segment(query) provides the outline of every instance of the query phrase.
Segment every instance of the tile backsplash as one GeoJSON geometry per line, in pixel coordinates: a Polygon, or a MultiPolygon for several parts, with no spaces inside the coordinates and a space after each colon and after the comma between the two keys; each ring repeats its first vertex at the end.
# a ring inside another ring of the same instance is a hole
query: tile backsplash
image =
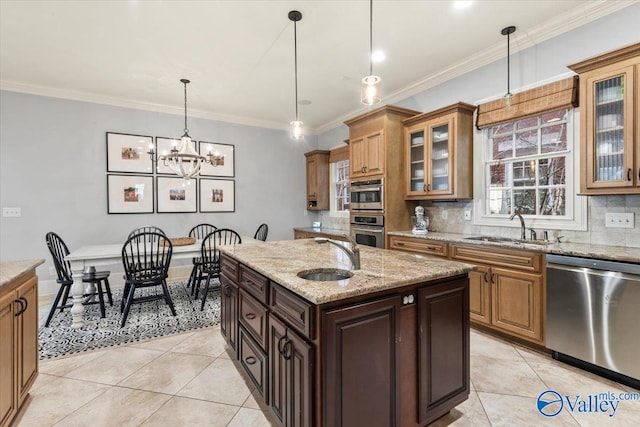
{"type": "Polygon", "coordinates": [[[323,228],[339,230],[349,231],[349,216],[332,216],[329,211],[322,211],[319,216],[319,220],[320,220],[323,228]]]}
{"type": "MultiPolygon", "coordinates": [[[[564,236],[563,241],[578,243],[586,243],[633,247],[640,247],[640,195],[629,195],[625,196],[588,196],[588,231],[549,230],[549,237],[564,236]],[[635,227],[631,229],[605,228],[605,215],[607,213],[634,213],[635,227]]],[[[434,203],[426,202],[420,203],[425,209],[425,213],[430,219],[429,230],[459,233],[493,235],[516,238],[520,238],[520,227],[477,226],[471,221],[464,221],[464,210],[473,210],[473,201],[459,201],[434,203]],[[446,221],[441,217],[444,210],[448,211],[446,221]]],[[[542,236],[543,229],[539,229],[538,236],[542,236]]]]}

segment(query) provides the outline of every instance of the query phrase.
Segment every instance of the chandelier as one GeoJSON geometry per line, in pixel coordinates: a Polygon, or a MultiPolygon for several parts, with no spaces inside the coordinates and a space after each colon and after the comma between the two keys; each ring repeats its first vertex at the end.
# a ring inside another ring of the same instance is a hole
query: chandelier
{"type": "Polygon", "coordinates": [[[373,75],[373,71],[372,67],[373,61],[372,33],[373,11],[373,0],[370,0],[370,50],[369,54],[370,66],[369,75],[364,77],[361,82],[361,102],[366,105],[373,105],[381,102],[381,77],[373,75]]]}
{"type": "MultiPolygon", "coordinates": [[[[164,153],[157,158],[158,161],[163,161],[164,165],[168,167],[179,176],[186,180],[188,180],[198,175],[203,163],[208,162],[213,163],[215,156],[210,152],[207,157],[200,154],[195,150],[195,144],[192,140],[188,132],[187,119],[187,84],[191,82],[185,78],[180,80],[184,85],[184,131],[179,144],[175,140],[169,153],[164,153]]],[[[149,153],[153,162],[155,155],[155,149],[151,147],[149,153]]]]}

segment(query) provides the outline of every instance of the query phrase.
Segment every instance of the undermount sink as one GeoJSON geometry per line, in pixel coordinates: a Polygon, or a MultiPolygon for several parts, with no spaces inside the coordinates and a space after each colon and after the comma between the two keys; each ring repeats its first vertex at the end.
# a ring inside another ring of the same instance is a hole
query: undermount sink
{"type": "Polygon", "coordinates": [[[526,244],[537,245],[548,245],[550,242],[539,240],[522,240],[504,237],[482,236],[476,236],[472,237],[468,237],[464,240],[471,240],[488,242],[501,243],[511,244],[518,245],[526,244]]]}
{"type": "Polygon", "coordinates": [[[334,281],[345,280],[353,276],[352,272],[347,270],[333,269],[326,268],[322,269],[314,269],[301,271],[296,275],[303,279],[315,281],[334,281]]]}

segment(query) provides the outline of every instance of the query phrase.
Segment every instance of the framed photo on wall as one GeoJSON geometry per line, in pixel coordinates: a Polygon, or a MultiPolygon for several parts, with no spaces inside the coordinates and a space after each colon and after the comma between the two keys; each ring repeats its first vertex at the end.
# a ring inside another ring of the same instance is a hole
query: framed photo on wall
{"type": "Polygon", "coordinates": [[[234,177],[235,149],[234,145],[228,144],[212,143],[201,141],[199,143],[199,154],[206,156],[210,154],[214,157],[211,163],[208,162],[203,165],[201,169],[201,175],[206,176],[234,177]]]}
{"type": "Polygon", "coordinates": [[[200,212],[235,212],[235,180],[210,179],[200,178],[200,212]]]}
{"type": "MultiPolygon", "coordinates": [[[[176,138],[156,137],[156,160],[162,155],[168,155],[173,147],[178,147],[180,143],[180,139],[176,138]]],[[[175,173],[172,169],[167,166],[165,166],[163,161],[159,160],[157,163],[156,172],[159,174],[171,174],[175,175],[175,173]]]]}
{"type": "Polygon", "coordinates": [[[149,154],[147,154],[151,146],[153,146],[153,136],[136,135],[106,132],[107,146],[107,172],[123,172],[153,174],[153,163],[149,154]]]}
{"type": "Polygon", "coordinates": [[[154,188],[152,176],[126,175],[107,174],[108,214],[154,213],[154,188]]]}
{"type": "Polygon", "coordinates": [[[197,212],[197,179],[192,179],[188,181],[181,178],[164,177],[158,176],[156,184],[157,194],[156,198],[157,202],[157,213],[193,213],[197,212]]]}

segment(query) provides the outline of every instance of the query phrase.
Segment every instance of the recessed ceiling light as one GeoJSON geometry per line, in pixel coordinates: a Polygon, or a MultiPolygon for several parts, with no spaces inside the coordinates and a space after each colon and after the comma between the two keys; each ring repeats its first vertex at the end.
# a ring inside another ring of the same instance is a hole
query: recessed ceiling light
{"type": "Polygon", "coordinates": [[[460,10],[468,8],[473,2],[473,0],[457,0],[453,2],[453,4],[454,8],[460,10]]]}
{"type": "Polygon", "coordinates": [[[380,50],[379,50],[372,52],[372,58],[371,58],[374,63],[379,63],[385,60],[386,56],[384,52],[380,50]]]}

